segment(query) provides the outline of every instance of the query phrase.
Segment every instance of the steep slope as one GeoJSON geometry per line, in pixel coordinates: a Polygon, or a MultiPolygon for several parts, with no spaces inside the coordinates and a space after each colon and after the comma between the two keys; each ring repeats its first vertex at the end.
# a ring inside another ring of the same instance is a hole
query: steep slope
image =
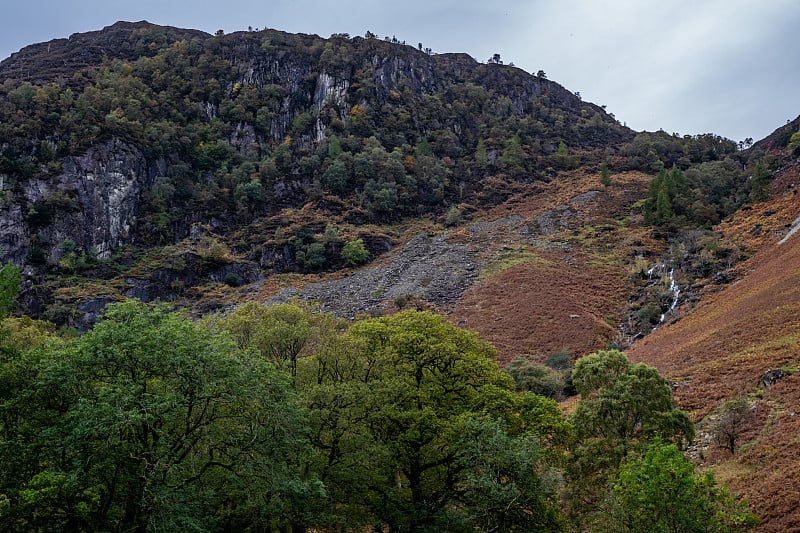
{"type": "Polygon", "coordinates": [[[658,326],[654,333],[633,344],[630,356],[656,366],[675,383],[675,397],[701,424],[697,458],[754,503],[764,519],[763,531],[797,531],[797,478],[798,392],[800,235],[789,236],[800,224],[797,186],[800,176],[791,139],[800,127],[798,119],[748,150],[713,134],[682,138],[662,132],[635,134],[602,110],[554,82],[505,65],[480,64],[464,54],[431,54],[402,44],[369,37],[293,35],[273,30],[217,35],[150,24],[122,22],[101,30],[27,47],[0,64],[0,258],[24,266],[23,312],[64,325],[87,328],[105,304],[128,297],[168,300],[199,315],[242,302],[307,298],[342,316],[391,312],[409,306],[437,309],[499,346],[502,363],[520,357],[541,361],[562,350],[576,357],[610,345],[622,347],[658,326]],[[758,412],[734,459],[715,447],[710,435],[723,400],[746,393],[758,412]],[[368,264],[354,267],[342,257],[343,246],[360,241],[369,253],[368,264]],[[770,387],[757,388],[764,371],[781,367],[791,374],[770,387]],[[676,319],[671,313],[676,277],[683,295],[676,319]],[[771,173],[773,199],[759,203],[771,173]]]}
{"type": "Polygon", "coordinates": [[[800,464],[797,449],[800,432],[800,375],[798,371],[800,348],[800,235],[790,236],[800,214],[800,196],[796,193],[800,170],[784,141],[775,142],[777,137],[786,137],[783,128],[755,148],[769,153],[780,167],[772,184],[773,198],[736,213],[719,226],[725,240],[759,251],[755,256],[736,267],[740,280],[717,292],[705,294],[694,309],[684,309],[680,319],[662,327],[630,348],[629,356],[655,366],[674,383],[675,400],[699,422],[700,461],[731,486],[734,491],[748,499],[763,520],[760,531],[771,532],[800,531],[800,491],[797,486],[800,464]],[[743,427],[735,456],[717,446],[714,436],[722,404],[727,400],[745,395],[755,414],[754,420],[743,427]],[[784,378],[774,383],[761,381],[767,371],[782,369],[774,375],[784,378]]]}
{"type": "Polygon", "coordinates": [[[598,174],[578,171],[547,184],[538,185],[536,194],[520,193],[492,210],[487,218],[505,220],[517,215],[516,227],[523,230],[516,235],[501,224],[484,223],[471,231],[470,239],[483,238],[487,243],[483,250],[487,265],[481,280],[468,291],[452,311],[453,319],[479,332],[499,348],[503,363],[522,356],[539,362],[556,353],[564,351],[576,357],[602,349],[617,339],[629,299],[635,291],[629,275],[629,261],[643,250],[658,251],[661,245],[649,238],[649,230],[636,221],[634,203],[646,194],[649,177],[641,173],[633,172],[614,175],[612,185],[606,188],[600,187],[598,174]]]}
{"type": "Polygon", "coordinates": [[[300,280],[286,280],[291,289],[269,284],[256,297],[278,302],[298,297],[319,302],[322,309],[347,317],[370,312],[390,312],[409,306],[430,306],[448,314],[456,324],[475,330],[499,348],[501,364],[520,357],[540,361],[562,350],[576,357],[601,349],[618,337],[618,328],[634,288],[629,271],[630,258],[643,250],[659,250],[663,245],[649,238],[650,229],[631,219],[632,205],[645,194],[650,177],[638,172],[617,174],[608,188],[599,187],[599,175],[579,170],[563,174],[549,183],[519,184],[508,200],[490,210],[473,213],[474,221],[430,235],[436,228],[415,235],[377,264],[336,279],[303,284],[300,280]]]}
{"type": "MultiPolygon", "coordinates": [[[[105,29],[27,47],[0,64],[0,174],[3,259],[25,265],[41,295],[27,294],[28,312],[37,313],[57,296],[73,301],[58,283],[41,284],[46,273],[109,280],[99,291],[105,300],[132,295],[180,300],[190,287],[228,279],[232,285],[250,284],[269,274],[335,272],[346,266],[339,253],[347,241],[362,238],[374,259],[393,245],[378,227],[421,216],[440,218],[460,204],[481,210],[508,199],[515,183],[552,180],[563,170],[597,162],[634,135],[611,116],[552,81],[509,66],[478,63],[464,54],[431,54],[397,42],[340,35],[328,39],[269,30],[216,35],[149,24],[120,22],[105,29]]],[[[47,316],[60,322],[74,319],[52,309],[47,316]]]]}

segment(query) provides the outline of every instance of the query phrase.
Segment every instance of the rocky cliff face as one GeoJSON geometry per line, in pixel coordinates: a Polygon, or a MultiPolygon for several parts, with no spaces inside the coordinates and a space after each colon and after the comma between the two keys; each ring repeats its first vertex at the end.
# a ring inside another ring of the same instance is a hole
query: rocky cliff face
{"type": "Polygon", "coordinates": [[[155,174],[164,171],[163,161],[147,162],[140,151],[127,143],[115,139],[92,147],[83,155],[65,158],[62,162],[62,173],[50,179],[37,178],[28,180],[24,185],[21,198],[0,212],[4,258],[20,263],[27,258],[26,247],[34,250],[40,261],[55,264],[61,259],[65,242],[72,241],[76,252],[91,253],[98,259],[108,259],[113,249],[130,241],[137,218],[141,193],[155,174]],[[28,210],[23,216],[24,204],[28,210]]]}

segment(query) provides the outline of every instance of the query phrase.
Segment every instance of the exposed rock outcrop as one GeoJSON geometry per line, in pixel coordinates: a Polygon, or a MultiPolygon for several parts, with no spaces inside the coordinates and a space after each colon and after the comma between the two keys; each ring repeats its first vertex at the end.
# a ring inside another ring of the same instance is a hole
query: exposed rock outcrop
{"type": "Polygon", "coordinates": [[[139,149],[117,139],[91,147],[84,155],[66,157],[62,163],[62,173],[51,179],[32,179],[25,183],[22,200],[29,206],[26,232],[23,227],[20,205],[11,206],[0,214],[0,227],[10,228],[2,233],[4,242],[3,257],[20,262],[25,259],[21,244],[23,232],[30,239],[35,239],[45,260],[50,263],[57,263],[61,258],[63,243],[68,240],[74,243],[76,251],[93,252],[99,260],[108,258],[114,248],[129,242],[137,219],[141,193],[155,173],[165,171],[163,162],[148,164],[139,149]]]}
{"type": "Polygon", "coordinates": [[[765,372],[759,380],[759,386],[765,388],[769,387],[773,385],[779,381],[788,377],[789,373],[782,369],[772,369],[765,372]]]}

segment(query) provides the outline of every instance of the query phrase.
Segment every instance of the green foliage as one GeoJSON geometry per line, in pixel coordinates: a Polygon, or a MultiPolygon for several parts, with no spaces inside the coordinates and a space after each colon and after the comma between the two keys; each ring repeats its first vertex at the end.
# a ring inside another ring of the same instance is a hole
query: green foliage
{"type": "Polygon", "coordinates": [[[501,168],[511,176],[518,177],[524,173],[525,169],[525,154],[522,148],[521,140],[519,135],[515,135],[506,141],[500,160],[501,168]]]}
{"type": "Polygon", "coordinates": [[[483,139],[479,139],[478,142],[475,153],[475,162],[478,170],[482,173],[486,172],[488,170],[489,164],[487,149],[483,139]]]}
{"type": "Polygon", "coordinates": [[[348,266],[356,266],[365,263],[369,257],[369,252],[364,243],[363,239],[359,238],[347,242],[342,248],[341,253],[342,258],[348,266]]]}
{"type": "Polygon", "coordinates": [[[752,167],[750,179],[750,199],[755,202],[758,202],[767,200],[769,196],[769,189],[768,187],[771,176],[769,170],[763,160],[759,159],[749,166],[748,169],[749,171],[752,167]]]}
{"type": "Polygon", "coordinates": [[[386,215],[395,209],[398,197],[398,188],[395,182],[383,179],[377,182],[371,179],[366,182],[364,189],[364,193],[367,199],[367,205],[370,211],[377,216],[386,215]]]}
{"type": "Polygon", "coordinates": [[[699,475],[694,472],[694,465],[673,445],[656,441],[648,447],[641,457],[632,458],[623,465],[613,488],[613,510],[606,530],[623,533],[644,531],[673,532],[742,532],[752,530],[758,523],[757,518],[746,510],[746,506],[735,502],[726,489],[718,486],[710,473],[699,475]]]}
{"type": "Polygon", "coordinates": [[[651,184],[644,213],[647,222],[674,233],[682,229],[694,227],[709,227],[734,211],[747,201],[764,199],[769,175],[765,168],[756,166],[762,155],[754,154],[746,172],[741,165],[747,160],[736,153],[737,144],[732,141],[714,135],[686,136],[682,138],[662,132],[639,134],[621,149],[629,168],[657,173],[651,184]]]}
{"type": "Polygon", "coordinates": [[[22,351],[40,347],[55,339],[55,325],[51,323],[32,319],[26,316],[20,317],[5,317],[0,324],[0,331],[3,335],[2,339],[5,344],[5,348],[22,351]]]}
{"type": "Polygon", "coordinates": [[[737,149],[737,143],[713,134],[703,134],[695,136],[687,135],[681,138],[675,134],[670,135],[663,131],[638,133],[633,140],[622,147],[621,154],[626,157],[628,168],[650,172],[657,171],[661,168],[670,168],[675,165],[685,170],[692,164],[698,164],[706,162],[722,160],[736,153],[737,149]]]}
{"type": "MultiPolygon", "coordinates": [[[[437,72],[438,84],[408,84],[410,70],[391,81],[393,86],[376,88],[374,57],[404,57],[403,49],[391,43],[298,36],[269,31],[203,37],[150,26],[130,30],[130,34],[109,48],[99,64],[76,69],[47,66],[48,72],[30,72],[44,83],[9,79],[0,86],[0,170],[16,181],[59,171],[63,157],[82,153],[89,147],[111,139],[121,139],[139,149],[148,161],[169,160],[168,171],[142,208],[141,240],[156,243],[176,240],[176,223],[189,212],[223,221],[233,204],[238,223],[283,205],[265,203],[274,185],[286,204],[298,205],[323,198],[322,190],[366,208],[374,219],[387,220],[409,215],[436,213],[484,187],[476,178],[490,171],[490,148],[505,147],[497,161],[504,172],[515,177],[532,177],[547,164],[531,153],[563,140],[573,146],[597,146],[622,139],[629,133],[609,120],[592,123],[581,114],[556,109],[554,99],[535,97],[523,72],[499,71],[487,80],[480,69],[466,66],[457,80],[443,73],[446,68],[435,55],[409,57],[402,68],[437,72]],[[308,65],[330,74],[339,87],[348,86],[346,93],[319,103],[314,101],[316,74],[295,76],[308,65]],[[252,76],[244,76],[231,57],[246,57],[257,66],[252,76]],[[328,134],[327,143],[310,142],[313,133],[328,134]],[[265,190],[260,194],[252,181],[257,175],[265,190]],[[450,175],[460,175],[459,187],[451,187],[450,175]],[[49,80],[70,79],[69,87],[49,80]],[[396,152],[398,156],[388,162],[384,156],[396,152]]],[[[51,223],[59,208],[44,201],[27,206],[29,224],[43,226],[51,223]]]]}
{"type": "Polygon", "coordinates": [[[265,195],[263,187],[260,181],[256,180],[252,180],[246,183],[241,183],[237,185],[234,191],[234,197],[237,207],[237,213],[241,218],[245,218],[254,213],[262,206],[265,200],[265,195]]]}
{"type": "Polygon", "coordinates": [[[548,398],[561,399],[566,383],[566,376],[562,373],[542,364],[535,363],[522,358],[511,361],[503,371],[507,373],[513,378],[519,391],[529,391],[548,398]]]}
{"type": "Polygon", "coordinates": [[[302,499],[320,489],[313,479],[302,479],[297,468],[302,455],[301,429],[304,423],[289,388],[287,377],[263,359],[238,351],[230,339],[159,307],[132,301],[110,307],[95,329],[77,340],[45,345],[3,362],[2,375],[8,377],[11,364],[18,369],[14,388],[4,387],[0,430],[3,436],[1,491],[10,500],[0,519],[3,530],[177,530],[214,528],[224,523],[259,528],[268,523],[289,524],[295,520],[294,510],[302,509],[302,499]]]}
{"type": "Polygon", "coordinates": [[[614,350],[607,350],[588,355],[578,360],[572,373],[573,384],[582,398],[574,414],[574,422],[579,431],[579,438],[591,439],[602,437],[613,452],[620,458],[624,457],[630,447],[640,441],[646,441],[656,437],[683,442],[690,440],[693,435],[693,429],[686,413],[674,408],[669,384],[655,369],[641,363],[631,364],[624,353],[614,350]]]}
{"type": "Polygon", "coordinates": [[[240,349],[252,349],[257,351],[261,357],[289,370],[292,376],[296,376],[297,362],[312,334],[312,318],[306,310],[292,304],[277,304],[270,307],[254,303],[247,303],[229,314],[215,321],[216,326],[231,334],[240,349]]]}
{"type": "MultiPolygon", "coordinates": [[[[5,530],[262,530],[525,531],[568,531],[556,495],[579,496],[588,525],[620,524],[632,531],[650,523],[656,531],[670,505],[656,499],[661,493],[682,509],[672,517],[707,525],[710,531],[745,531],[754,519],[708,476],[695,476],[676,450],[657,439],[687,435],[682,416],[671,405],[665,383],[647,366],[630,364],[621,352],[601,352],[578,361],[573,375],[582,398],[570,425],[555,402],[530,392],[516,392],[511,378],[497,367],[494,348],[436,314],[414,311],[348,323],[297,305],[246,304],[226,314],[194,322],[161,306],[130,301],[110,306],[96,328],[78,339],[58,339],[49,325],[21,319],[4,320],[6,351],[0,361],[0,526],[5,530]],[[566,464],[569,484],[563,485],[561,470],[566,464]]],[[[567,365],[560,356],[549,362],[563,371],[567,365]]]]}
{"type": "Polygon", "coordinates": [[[504,530],[556,530],[560,527],[550,487],[543,479],[545,453],[533,436],[537,432],[543,437],[563,441],[563,422],[555,403],[514,394],[510,378],[502,374],[493,360],[494,350],[471,332],[460,330],[439,316],[424,312],[406,311],[392,316],[356,322],[341,339],[302,361],[299,378],[301,394],[309,401],[313,443],[324,452],[319,466],[334,498],[328,514],[332,522],[359,515],[368,524],[383,524],[393,530],[438,530],[465,531],[492,524],[503,524],[504,530]],[[524,510],[508,512],[508,505],[516,499],[531,506],[524,510]]]}
{"type": "Polygon", "coordinates": [[[418,157],[423,156],[433,156],[433,151],[430,145],[427,140],[423,136],[417,144],[415,148],[414,155],[418,157]]]}
{"type": "Polygon", "coordinates": [[[341,143],[338,137],[334,135],[329,138],[328,143],[328,159],[335,160],[342,154],[343,150],[341,143]]]}
{"type": "Polygon", "coordinates": [[[570,531],[552,501],[554,488],[551,474],[544,467],[543,448],[533,434],[510,436],[501,418],[493,420],[485,415],[466,418],[460,428],[461,437],[456,444],[458,451],[457,461],[462,470],[458,481],[461,500],[465,506],[464,519],[470,530],[489,531],[563,532],[570,531]]]}
{"type": "Polygon", "coordinates": [[[563,371],[570,370],[572,366],[572,359],[570,354],[567,350],[562,350],[551,355],[545,360],[544,365],[558,371],[563,371]]]}
{"type": "Polygon", "coordinates": [[[328,261],[327,252],[325,244],[321,242],[316,241],[314,232],[310,228],[304,227],[296,232],[294,243],[295,259],[299,267],[306,272],[318,272],[324,268],[328,261]]]}
{"type": "Polygon", "coordinates": [[[794,132],[790,138],[787,146],[791,149],[796,156],[800,151],[800,132],[794,132]]]}
{"type": "Polygon", "coordinates": [[[611,178],[610,171],[607,164],[605,163],[601,166],[600,181],[601,185],[606,188],[611,185],[611,178]]]}
{"type": "Polygon", "coordinates": [[[333,192],[337,194],[344,194],[348,189],[348,183],[350,178],[347,166],[343,161],[337,159],[330,164],[324,174],[325,185],[333,192]]]}
{"type": "Polygon", "coordinates": [[[624,353],[614,350],[606,350],[589,355],[577,360],[572,375],[573,383],[581,398],[571,420],[576,430],[576,443],[569,466],[571,480],[569,499],[574,507],[573,514],[584,520],[591,516],[600,502],[608,480],[615,477],[620,465],[626,458],[639,452],[656,439],[685,443],[693,437],[694,428],[687,415],[674,407],[668,383],[655,369],[641,363],[631,364],[624,353]]]}
{"type": "Polygon", "coordinates": [[[325,247],[322,243],[316,242],[312,242],[308,244],[300,244],[295,247],[295,258],[299,266],[304,270],[308,272],[317,272],[323,269],[326,262],[325,247]]]}
{"type": "Polygon", "coordinates": [[[576,167],[578,163],[577,158],[570,154],[567,144],[563,141],[561,141],[558,146],[554,158],[555,162],[558,168],[565,169],[571,169],[576,167]]]}
{"type": "Polygon", "coordinates": [[[725,401],[719,410],[714,421],[712,428],[717,445],[722,448],[727,449],[733,456],[735,453],[742,434],[752,426],[755,420],[755,413],[746,397],[742,396],[737,396],[725,401]]]}
{"type": "Polygon", "coordinates": [[[453,226],[457,225],[461,223],[463,214],[461,210],[455,206],[451,206],[448,210],[445,216],[445,226],[453,226]]]}
{"type": "Polygon", "coordinates": [[[0,318],[5,316],[16,306],[16,298],[20,288],[21,280],[20,269],[11,263],[3,263],[0,266],[0,318]]]}

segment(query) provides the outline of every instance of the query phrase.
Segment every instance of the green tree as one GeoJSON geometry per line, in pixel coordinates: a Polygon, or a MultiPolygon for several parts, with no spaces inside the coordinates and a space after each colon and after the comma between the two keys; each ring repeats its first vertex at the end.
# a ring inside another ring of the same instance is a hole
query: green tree
{"type": "Polygon", "coordinates": [[[295,248],[295,258],[298,265],[306,272],[317,272],[322,270],[327,260],[325,252],[326,252],[324,244],[317,242],[312,242],[307,244],[297,244],[295,248]]]}
{"type": "Polygon", "coordinates": [[[456,206],[451,206],[446,213],[445,218],[445,226],[453,226],[457,225],[462,222],[463,212],[456,206]]]}
{"type": "Polygon", "coordinates": [[[433,156],[433,151],[431,147],[426,138],[422,137],[418,142],[416,146],[415,145],[414,155],[418,157],[421,156],[433,156]]]}
{"type": "Polygon", "coordinates": [[[364,243],[363,239],[359,238],[347,242],[342,248],[341,253],[342,258],[348,266],[356,266],[365,263],[369,257],[369,252],[364,243]]]}
{"type": "Polygon", "coordinates": [[[694,472],[694,465],[673,445],[656,441],[649,446],[641,457],[632,458],[623,465],[613,488],[613,500],[611,516],[606,530],[623,533],[628,532],[654,531],[668,533],[703,532],[742,532],[752,530],[758,522],[757,518],[748,511],[745,504],[736,503],[726,489],[718,486],[711,473],[699,475],[694,472]]]}
{"type": "Polygon", "coordinates": [[[325,171],[324,177],[325,183],[331,191],[339,195],[344,194],[347,190],[349,178],[349,173],[346,164],[342,161],[337,159],[332,162],[325,171]]]}
{"type": "Polygon", "coordinates": [[[525,155],[519,135],[514,135],[505,143],[502,155],[500,159],[501,166],[505,172],[512,176],[517,177],[521,175],[525,169],[525,155]]]}
{"type": "Polygon", "coordinates": [[[512,376],[516,384],[517,389],[521,391],[529,391],[542,396],[557,399],[561,397],[566,384],[565,376],[559,372],[542,364],[532,362],[523,358],[519,358],[511,361],[503,371],[512,376]]]}
{"type": "Polygon", "coordinates": [[[396,206],[398,198],[398,188],[395,182],[382,179],[377,182],[371,179],[366,182],[364,189],[364,193],[367,199],[367,205],[371,212],[376,215],[388,214],[394,210],[396,206]]]}
{"type": "Polygon", "coordinates": [[[214,320],[216,325],[230,334],[241,349],[255,349],[263,359],[271,361],[288,369],[294,379],[297,372],[298,357],[309,352],[307,345],[312,336],[312,328],[313,316],[306,310],[293,304],[277,304],[268,306],[250,302],[223,317],[214,320]]]}
{"type": "Polygon", "coordinates": [[[478,169],[483,173],[484,173],[488,170],[489,164],[488,156],[486,146],[483,139],[479,139],[476,149],[475,156],[475,161],[478,169]]]}
{"type": "Polygon", "coordinates": [[[468,530],[493,531],[559,532],[569,530],[554,504],[555,480],[545,459],[544,449],[534,434],[510,435],[504,421],[484,414],[467,416],[459,426],[460,437],[456,445],[458,452],[457,459],[460,469],[456,482],[458,499],[464,506],[462,512],[468,530]]]}
{"type": "Polygon", "coordinates": [[[669,222],[673,216],[672,199],[669,176],[666,170],[662,168],[657,175],[650,183],[648,201],[645,208],[645,218],[648,223],[661,226],[669,222]]]}
{"type": "Polygon", "coordinates": [[[21,284],[21,280],[20,269],[11,263],[3,263],[0,267],[0,318],[6,316],[16,305],[16,300],[21,284]]]}
{"type": "Polygon", "coordinates": [[[504,519],[516,525],[505,530],[525,529],[523,524],[558,524],[548,485],[541,478],[547,454],[532,436],[538,434],[549,443],[563,443],[567,430],[556,404],[544,398],[515,394],[511,380],[497,369],[494,349],[471,332],[460,330],[441,317],[427,312],[405,311],[392,316],[356,322],[348,331],[339,347],[302,360],[300,393],[309,400],[313,440],[324,453],[323,479],[337,499],[330,503],[338,514],[349,508],[349,516],[368,513],[375,527],[409,531],[434,530],[472,530],[480,520],[502,520],[501,505],[509,505],[517,494],[532,505],[530,513],[508,514],[504,519]],[[506,448],[509,455],[493,457],[497,448],[506,448]],[[511,464],[529,452],[527,459],[517,465],[511,464]],[[482,413],[492,413],[492,419],[482,418],[482,413]]]}
{"type": "Polygon", "coordinates": [[[338,137],[334,135],[329,138],[328,145],[328,157],[332,160],[336,160],[343,151],[340,141],[338,137]]]}
{"type": "Polygon", "coordinates": [[[603,163],[601,167],[600,180],[601,185],[606,188],[611,185],[611,177],[609,169],[607,164],[603,163]]]}
{"type": "Polygon", "coordinates": [[[588,439],[602,438],[619,459],[625,457],[629,450],[636,448],[637,443],[657,437],[682,442],[690,440],[693,435],[693,427],[686,413],[673,407],[670,385],[655,369],[642,363],[631,364],[623,353],[613,349],[595,353],[578,360],[572,373],[573,383],[581,398],[574,415],[574,424],[578,431],[578,436],[588,439]]]}
{"type": "Polygon", "coordinates": [[[589,355],[577,360],[572,375],[573,384],[581,397],[571,420],[576,432],[576,442],[569,465],[571,498],[574,513],[578,511],[589,515],[598,503],[608,480],[614,478],[621,463],[628,457],[640,451],[656,438],[682,443],[692,439],[694,428],[686,413],[674,407],[669,384],[655,369],[641,363],[631,364],[624,353],[616,350],[606,350],[589,355]]]}
{"type": "Polygon", "coordinates": [[[234,190],[234,198],[237,208],[237,215],[242,219],[246,219],[257,211],[263,204],[265,200],[265,193],[262,185],[260,181],[256,179],[245,183],[241,183],[236,186],[234,190]]]}
{"type": "Polygon", "coordinates": [[[577,161],[575,157],[570,154],[567,144],[563,141],[561,141],[558,146],[554,158],[557,166],[562,169],[572,169],[577,165],[577,161]]]}
{"type": "Polygon", "coordinates": [[[760,158],[753,166],[752,173],[750,180],[750,199],[755,202],[758,202],[767,200],[769,196],[769,183],[771,176],[766,164],[760,158]]]}
{"type": "Polygon", "coordinates": [[[262,358],[238,351],[230,338],[196,324],[164,307],[131,301],[111,306],[91,332],[73,341],[39,349],[31,383],[33,390],[20,391],[15,397],[24,397],[40,430],[28,448],[15,457],[2,457],[16,466],[26,479],[23,490],[7,492],[10,511],[0,514],[4,530],[123,530],[134,531],[199,530],[234,523],[234,529],[262,528],[267,524],[289,524],[300,520],[304,498],[322,488],[313,479],[303,480],[299,472],[304,422],[291,393],[288,377],[262,358]]]}
{"type": "Polygon", "coordinates": [[[796,132],[791,135],[788,143],[788,147],[792,149],[794,155],[800,154],[800,132],[796,132]]]}
{"type": "Polygon", "coordinates": [[[753,408],[745,396],[736,396],[724,402],[719,410],[713,425],[713,431],[716,442],[719,447],[729,450],[732,456],[734,455],[739,441],[743,433],[753,425],[756,417],[753,408]]]}

